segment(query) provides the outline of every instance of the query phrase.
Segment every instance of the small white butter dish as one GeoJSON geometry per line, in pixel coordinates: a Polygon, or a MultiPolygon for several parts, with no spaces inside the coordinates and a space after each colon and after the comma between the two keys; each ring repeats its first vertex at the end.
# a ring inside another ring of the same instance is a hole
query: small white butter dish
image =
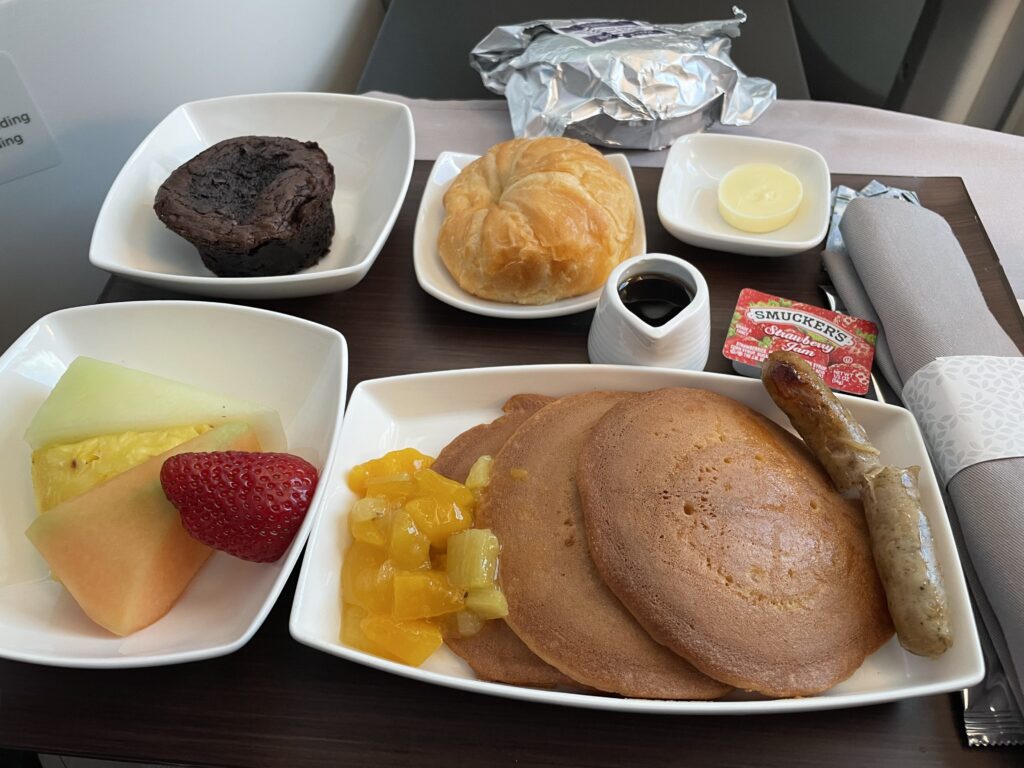
{"type": "Polygon", "coordinates": [[[829,199],[831,184],[828,166],[820,153],[801,145],[771,140],[731,135],[691,134],[679,139],[669,151],[659,188],[657,208],[660,221],[672,235],[691,245],[738,254],[764,256],[782,256],[803,252],[816,246],[824,239],[829,221],[829,199]],[[755,234],[737,229],[724,220],[718,209],[718,186],[724,176],[739,165],[770,162],[797,176],[803,189],[803,197],[797,214],[787,225],[773,231],[755,234]]]}

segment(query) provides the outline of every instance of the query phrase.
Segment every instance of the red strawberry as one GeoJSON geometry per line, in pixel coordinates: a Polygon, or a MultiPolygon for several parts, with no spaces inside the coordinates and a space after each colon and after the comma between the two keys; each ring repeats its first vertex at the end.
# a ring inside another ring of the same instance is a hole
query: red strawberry
{"type": "Polygon", "coordinates": [[[246,560],[269,563],[280,558],[292,541],[308,509],[318,481],[317,469],[299,457],[282,453],[254,453],[238,451],[178,454],[166,460],[161,469],[161,483],[167,497],[179,512],[184,526],[191,536],[206,545],[246,560]]]}

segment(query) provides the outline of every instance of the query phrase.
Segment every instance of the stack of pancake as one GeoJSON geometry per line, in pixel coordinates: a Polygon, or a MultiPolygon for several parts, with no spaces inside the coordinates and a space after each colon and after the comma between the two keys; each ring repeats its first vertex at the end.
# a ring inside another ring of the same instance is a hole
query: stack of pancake
{"type": "Polygon", "coordinates": [[[775,697],[814,695],[849,677],[893,632],[859,503],[841,497],[799,440],[740,403],[704,390],[674,388],[645,393],[587,392],[556,399],[521,394],[506,402],[503,417],[463,433],[441,452],[433,469],[461,482],[478,456],[493,455],[491,479],[478,508],[477,526],[493,529],[502,546],[498,580],[510,607],[505,621],[492,621],[475,637],[445,639],[482,679],[521,685],[591,689],[633,697],[668,699],[712,699],[739,688],[775,697]]]}

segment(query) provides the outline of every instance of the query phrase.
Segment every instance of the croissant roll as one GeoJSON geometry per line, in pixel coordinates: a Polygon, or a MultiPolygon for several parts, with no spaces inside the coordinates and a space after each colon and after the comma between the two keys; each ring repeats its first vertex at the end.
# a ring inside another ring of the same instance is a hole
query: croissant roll
{"type": "Polygon", "coordinates": [[[507,303],[539,305],[586,293],[601,287],[613,268],[630,256],[636,224],[636,204],[632,188],[601,153],[579,140],[557,137],[502,141],[461,171],[444,195],[445,216],[438,239],[438,250],[444,265],[462,289],[481,298],[507,303]]]}

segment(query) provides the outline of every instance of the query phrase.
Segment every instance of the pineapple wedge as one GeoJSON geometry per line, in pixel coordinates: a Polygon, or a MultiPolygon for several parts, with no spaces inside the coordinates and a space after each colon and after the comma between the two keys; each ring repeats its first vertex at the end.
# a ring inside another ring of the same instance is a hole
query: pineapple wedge
{"type": "Polygon", "coordinates": [[[35,451],[32,456],[32,478],[38,512],[44,512],[87,491],[105,481],[212,429],[210,424],[197,425],[139,432],[132,431],[88,438],[77,442],[52,445],[35,451]]]}
{"type": "Polygon", "coordinates": [[[500,546],[497,537],[488,529],[469,529],[450,536],[447,543],[447,558],[446,567],[449,581],[454,587],[466,589],[482,588],[493,584],[496,576],[500,546]]]}

